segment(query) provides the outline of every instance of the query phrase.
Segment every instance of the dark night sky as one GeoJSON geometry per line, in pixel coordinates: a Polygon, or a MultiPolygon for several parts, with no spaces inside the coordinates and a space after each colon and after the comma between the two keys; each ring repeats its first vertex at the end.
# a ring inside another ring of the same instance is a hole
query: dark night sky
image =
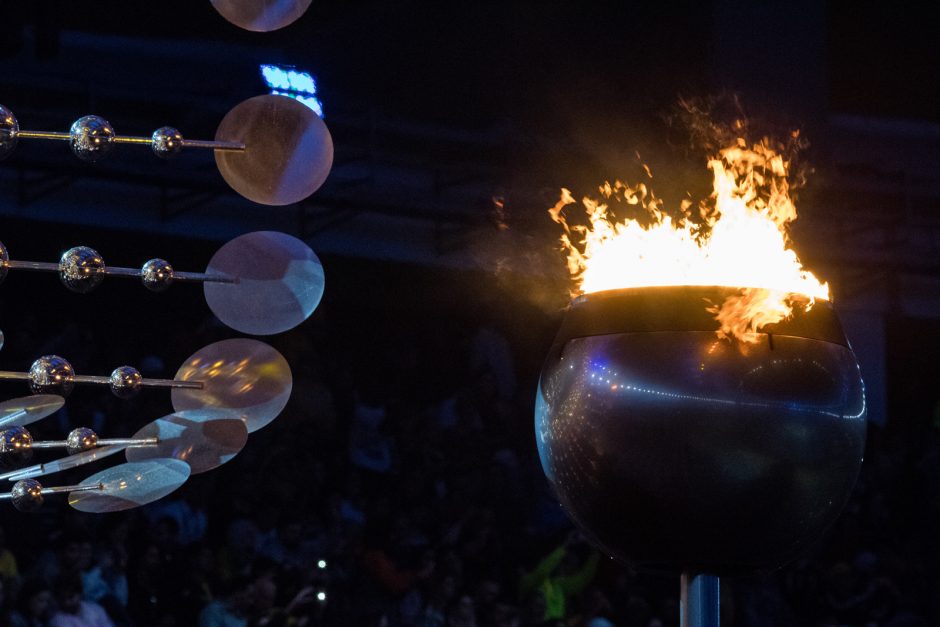
{"type": "MultiPolygon", "coordinates": [[[[707,68],[715,47],[715,3],[637,2],[538,2],[531,0],[493,2],[402,0],[394,3],[375,0],[316,0],[302,21],[276,34],[250,34],[224,23],[205,0],[178,0],[148,4],[106,0],[90,4],[61,0],[28,9],[18,2],[1,3],[53,27],[168,38],[223,40],[259,46],[275,44],[316,71],[325,89],[364,104],[376,104],[410,116],[465,126],[488,125],[509,119],[519,126],[551,126],[576,109],[583,115],[603,115],[615,110],[653,110],[683,94],[694,94],[725,87],[707,68]]],[[[828,99],[832,110],[867,114],[940,120],[940,102],[933,87],[939,65],[934,49],[940,29],[931,8],[832,0],[820,15],[825,22],[824,58],[816,59],[828,77],[828,99]]],[[[767,32],[766,47],[778,45],[773,32],[767,32]]],[[[733,15],[734,7],[722,4],[724,13],[733,15]]],[[[741,30],[751,26],[742,19],[741,30]]]]}

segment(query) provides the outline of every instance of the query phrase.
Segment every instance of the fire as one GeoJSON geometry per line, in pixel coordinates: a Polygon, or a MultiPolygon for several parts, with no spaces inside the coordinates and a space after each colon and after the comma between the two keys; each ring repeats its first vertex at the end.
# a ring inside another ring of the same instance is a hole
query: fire
{"type": "Polygon", "coordinates": [[[709,200],[698,205],[699,223],[691,219],[692,201],[682,201],[677,218],[663,211],[663,202],[643,183],[630,187],[620,182],[599,187],[600,199],[585,197],[582,201],[587,217],[586,225],[568,225],[564,208],[576,202],[567,188],[549,213],[564,229],[561,240],[575,285],[573,295],[622,288],[677,285],[741,287],[739,293],[709,308],[720,324],[719,336],[754,341],[753,334],[765,325],[776,323],[791,315],[794,307],[810,308],[817,299],[830,300],[829,287],[804,268],[789,243],[788,226],[798,216],[789,192],[788,161],[766,141],[750,145],[740,138],[735,144],[720,151],[707,165],[712,174],[713,190],[709,200]],[[649,217],[648,225],[631,218],[617,222],[608,209],[612,200],[645,210],[649,217]]]}

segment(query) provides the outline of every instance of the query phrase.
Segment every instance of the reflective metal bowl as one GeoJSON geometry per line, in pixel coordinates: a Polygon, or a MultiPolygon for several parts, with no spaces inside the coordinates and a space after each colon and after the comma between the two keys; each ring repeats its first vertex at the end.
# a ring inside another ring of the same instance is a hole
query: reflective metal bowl
{"type": "Polygon", "coordinates": [[[642,569],[676,572],[705,572],[720,575],[775,569],[794,558],[836,520],[856,480],[862,460],[866,433],[864,390],[857,363],[829,303],[818,302],[810,311],[766,328],[755,345],[718,339],[712,315],[706,312],[703,298],[719,303],[734,289],[713,287],[672,287],[629,289],[595,293],[573,301],[543,369],[536,402],[535,423],[537,444],[543,469],[568,514],[609,554],[642,569]]]}

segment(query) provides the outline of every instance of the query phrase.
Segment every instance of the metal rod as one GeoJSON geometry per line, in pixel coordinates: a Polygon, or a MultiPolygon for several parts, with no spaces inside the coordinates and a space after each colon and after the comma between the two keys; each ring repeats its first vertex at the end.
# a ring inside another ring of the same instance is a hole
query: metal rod
{"type": "Polygon", "coordinates": [[[10,269],[18,269],[36,271],[48,271],[59,272],[59,264],[52,262],[36,262],[28,261],[6,260],[3,263],[3,267],[10,269]]]}
{"type": "Polygon", "coordinates": [[[108,446],[112,445],[123,446],[127,446],[132,448],[136,448],[154,446],[158,445],[160,442],[159,438],[122,438],[100,439],[98,441],[98,446],[108,446]]]}
{"type": "Polygon", "coordinates": [[[71,140],[71,134],[66,132],[52,132],[40,131],[20,130],[15,133],[16,138],[38,139],[57,140],[71,140]]]}
{"type": "MultiPolygon", "coordinates": [[[[182,139],[183,148],[196,148],[235,152],[243,152],[247,149],[245,144],[240,142],[182,139]]],[[[55,132],[20,130],[15,133],[16,138],[31,139],[62,140],[72,140],[72,135],[68,132],[55,132]]],[[[149,137],[114,135],[111,141],[116,144],[153,145],[153,139],[149,137]]]]}
{"type": "Polygon", "coordinates": [[[185,139],[181,140],[184,147],[203,148],[226,151],[242,152],[246,150],[246,144],[239,142],[215,141],[197,140],[185,139]]]}
{"type": "Polygon", "coordinates": [[[145,387],[155,387],[181,389],[193,389],[200,390],[204,388],[204,383],[201,381],[189,381],[161,379],[155,379],[143,378],[141,381],[141,385],[145,387]]]}
{"type": "MultiPolygon", "coordinates": [[[[237,283],[237,279],[226,275],[190,272],[181,272],[173,271],[173,281],[209,282],[214,283],[237,283]]],[[[60,268],[59,264],[54,262],[41,262],[10,260],[0,262],[4,268],[34,271],[59,272],[60,268]]],[[[140,269],[120,267],[105,266],[101,273],[107,276],[138,278],[143,274],[140,269]]]]}
{"type": "MultiPolygon", "coordinates": [[[[115,445],[133,447],[139,447],[156,446],[160,442],[158,438],[116,438],[112,439],[98,439],[96,447],[115,445]]],[[[65,441],[33,441],[31,445],[32,449],[44,449],[67,448],[69,442],[65,441]]]]}
{"type": "Polygon", "coordinates": [[[151,145],[153,142],[152,138],[129,136],[121,136],[115,135],[113,138],[113,142],[117,144],[128,144],[147,145],[151,145]]]}
{"type": "MultiPolygon", "coordinates": [[[[187,381],[167,379],[142,378],[140,384],[141,386],[146,387],[172,388],[181,389],[203,389],[203,382],[199,381],[187,381]]],[[[105,385],[110,385],[111,381],[110,376],[84,375],[74,375],[73,380],[74,383],[81,383],[105,385]]]]}
{"type": "MultiPolygon", "coordinates": [[[[204,389],[204,383],[201,381],[189,381],[165,379],[142,378],[140,385],[144,387],[175,388],[176,389],[194,389],[199,390],[204,389]]],[[[88,375],[75,375],[71,378],[74,383],[85,384],[110,385],[112,379],[108,376],[88,375]]],[[[30,380],[29,373],[23,372],[0,371],[0,380],[30,380]]]]}
{"type": "Polygon", "coordinates": [[[68,444],[67,441],[33,441],[30,448],[37,449],[66,448],[68,444]]]}
{"type": "Polygon", "coordinates": [[[52,494],[70,492],[79,492],[103,490],[104,488],[103,482],[96,484],[92,484],[83,486],[79,485],[53,487],[43,488],[41,491],[42,494],[52,494]]]}
{"type": "Polygon", "coordinates": [[[681,588],[680,601],[680,627],[720,627],[720,617],[719,578],[713,575],[704,574],[682,573],[680,584],[681,588]]]}

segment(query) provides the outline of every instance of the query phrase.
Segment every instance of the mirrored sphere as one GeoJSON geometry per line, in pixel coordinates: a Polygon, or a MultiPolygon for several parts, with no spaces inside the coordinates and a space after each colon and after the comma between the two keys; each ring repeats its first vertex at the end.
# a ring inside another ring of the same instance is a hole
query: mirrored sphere
{"type": "Polygon", "coordinates": [[[0,105],[0,161],[10,155],[17,145],[19,128],[18,123],[12,112],[4,106],[0,105]]]}
{"type": "Polygon", "coordinates": [[[157,129],[152,136],[152,149],[155,155],[161,158],[167,159],[179,153],[183,147],[183,137],[179,130],[168,126],[157,129]]]}
{"type": "Polygon", "coordinates": [[[14,426],[0,432],[0,464],[5,468],[16,468],[28,462],[32,455],[32,437],[28,430],[20,426],[14,426]]]}
{"type": "Polygon", "coordinates": [[[173,282],[173,267],[165,260],[157,258],[149,260],[142,266],[141,273],[141,279],[144,286],[149,290],[156,292],[161,292],[166,290],[173,282]]]}
{"type": "Polygon", "coordinates": [[[68,454],[72,455],[95,448],[98,443],[98,436],[92,429],[85,427],[80,427],[73,430],[68,434],[66,442],[68,454]]]}
{"type": "Polygon", "coordinates": [[[59,263],[59,274],[61,282],[70,290],[80,293],[86,293],[98,286],[105,276],[106,265],[98,252],[88,247],[80,246],[69,249],[61,257],[59,263]]]}
{"type": "Polygon", "coordinates": [[[37,481],[33,479],[25,479],[15,483],[11,491],[12,501],[17,510],[25,512],[30,512],[35,511],[40,508],[44,500],[42,493],[42,485],[37,481]]]}
{"type": "Polygon", "coordinates": [[[68,361],[56,355],[47,355],[41,357],[33,362],[28,373],[30,389],[35,394],[56,394],[65,398],[71,392],[74,386],[74,369],[68,361]]]}
{"type": "Polygon", "coordinates": [[[8,268],[1,263],[9,260],[9,255],[8,250],[4,244],[0,241],[0,282],[2,282],[6,277],[8,273],[8,268]]]}
{"type": "Polygon", "coordinates": [[[107,155],[113,149],[115,132],[109,123],[100,116],[90,115],[76,120],[70,128],[70,145],[74,154],[82,160],[93,162],[107,155]]]}
{"type": "Polygon", "coordinates": [[[139,391],[141,387],[143,378],[138,370],[129,366],[124,366],[116,368],[111,374],[109,385],[114,395],[120,398],[129,398],[135,396],[139,391]]]}

